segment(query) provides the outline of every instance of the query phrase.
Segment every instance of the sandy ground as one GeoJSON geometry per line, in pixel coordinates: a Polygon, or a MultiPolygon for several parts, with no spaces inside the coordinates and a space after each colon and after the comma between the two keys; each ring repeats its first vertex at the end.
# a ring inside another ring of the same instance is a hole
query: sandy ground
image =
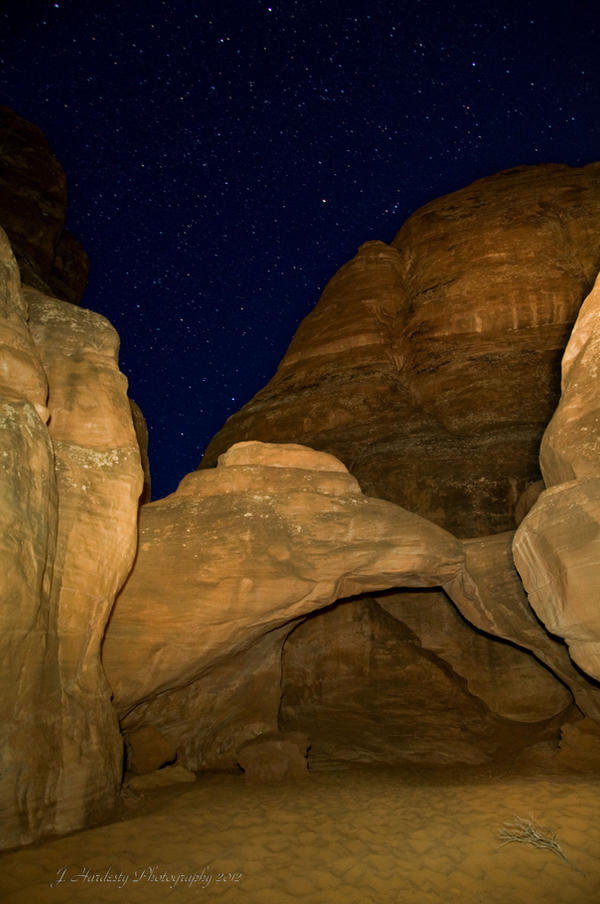
{"type": "Polygon", "coordinates": [[[0,856],[0,900],[5,904],[101,904],[105,902],[208,902],[252,904],[342,904],[453,904],[537,904],[592,904],[600,899],[600,783],[574,778],[470,779],[461,783],[419,779],[393,770],[354,768],[348,771],[312,773],[306,781],[282,786],[247,786],[240,774],[201,776],[195,784],[146,794],[136,802],[137,815],[124,814],[119,821],[0,856]],[[550,849],[517,842],[502,845],[498,834],[517,817],[532,820],[544,838],[553,832],[567,861],[550,849]]]}

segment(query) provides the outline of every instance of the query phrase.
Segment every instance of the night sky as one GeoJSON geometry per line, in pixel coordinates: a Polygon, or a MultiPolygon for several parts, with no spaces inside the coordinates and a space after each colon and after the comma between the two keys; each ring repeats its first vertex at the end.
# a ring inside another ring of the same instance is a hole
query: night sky
{"type": "Polygon", "coordinates": [[[329,277],[369,238],[390,241],[414,208],[480,177],[514,165],[557,161],[578,166],[600,158],[600,8],[596,0],[569,1],[558,18],[548,2],[485,2],[310,0],[195,0],[98,0],[0,0],[0,101],[43,128],[67,175],[69,192],[68,228],[81,240],[91,259],[92,273],[82,304],[108,316],[121,335],[121,366],[148,421],[154,499],[171,492],[185,473],[197,467],[209,438],[271,377],[301,319],[312,309],[329,277]]]}

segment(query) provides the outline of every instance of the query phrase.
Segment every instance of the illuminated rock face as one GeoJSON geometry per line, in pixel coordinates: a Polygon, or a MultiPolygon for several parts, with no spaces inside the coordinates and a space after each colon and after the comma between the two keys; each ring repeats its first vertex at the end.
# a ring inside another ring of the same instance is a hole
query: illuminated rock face
{"type": "Polygon", "coordinates": [[[43,830],[52,824],[54,806],[45,803],[47,789],[56,785],[60,730],[55,721],[59,695],[56,612],[49,599],[57,529],[56,492],[52,445],[46,427],[47,380],[28,329],[28,308],[21,289],[18,268],[4,233],[0,229],[0,339],[2,367],[0,373],[0,578],[2,593],[0,644],[0,701],[3,738],[0,748],[0,806],[2,810],[0,846],[5,847],[33,840],[39,827],[43,830]]]}
{"type": "Polygon", "coordinates": [[[103,644],[103,662],[114,692],[115,705],[124,715],[136,704],[162,692],[189,684],[222,660],[245,649],[268,633],[341,597],[402,584],[416,586],[445,584],[460,571],[463,555],[460,542],[440,528],[385,501],[367,498],[343,465],[333,457],[304,447],[250,443],[235,446],[221,458],[218,469],[188,474],[175,494],[141,509],[138,553],[134,568],[117,601],[103,644]]]}
{"type": "Polygon", "coordinates": [[[513,529],[515,505],[525,487],[539,479],[538,454],[540,439],[559,399],[559,362],[581,303],[600,268],[600,163],[577,169],[555,165],[517,168],[482,179],[462,190],[427,204],[406,221],[391,245],[370,241],[331,279],[314,311],[302,322],[273,379],[240,411],[231,417],[209,446],[201,467],[212,467],[220,453],[237,441],[297,442],[335,454],[359,481],[365,493],[392,501],[465,538],[513,529]]]}
{"type": "Polygon", "coordinates": [[[598,281],[583,304],[564,355],[562,365],[562,393],[559,405],[543,437],[540,454],[541,468],[547,487],[520,526],[514,540],[514,557],[532,606],[549,631],[564,638],[574,661],[591,677],[600,680],[600,322],[600,281],[598,281]]]}
{"type": "Polygon", "coordinates": [[[115,594],[130,569],[136,546],[137,502],[143,479],[124,381],[117,364],[118,336],[104,317],[21,287],[17,267],[3,232],[0,260],[3,348],[0,390],[2,409],[2,457],[1,461],[3,613],[2,698],[8,737],[2,747],[2,801],[4,834],[0,842],[4,847],[34,840],[40,833],[72,830],[111,808],[121,777],[122,741],[100,662],[100,645],[115,594]]]}

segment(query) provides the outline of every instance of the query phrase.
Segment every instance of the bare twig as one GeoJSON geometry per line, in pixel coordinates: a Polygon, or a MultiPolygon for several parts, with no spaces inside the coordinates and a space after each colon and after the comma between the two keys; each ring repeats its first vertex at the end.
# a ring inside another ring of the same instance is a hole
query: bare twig
{"type": "Polygon", "coordinates": [[[502,846],[514,842],[528,844],[535,847],[548,850],[556,854],[578,872],[583,872],[573,865],[564,853],[556,838],[556,832],[546,827],[536,826],[532,819],[527,820],[516,816],[512,823],[505,823],[499,834],[502,846]]]}

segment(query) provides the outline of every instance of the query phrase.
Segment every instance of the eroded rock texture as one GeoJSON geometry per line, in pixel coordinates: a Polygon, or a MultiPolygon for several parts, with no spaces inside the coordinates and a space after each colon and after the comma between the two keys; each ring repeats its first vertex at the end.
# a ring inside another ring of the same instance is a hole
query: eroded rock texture
{"type": "Polygon", "coordinates": [[[510,555],[512,534],[461,542],[437,526],[390,503],[364,496],[355,480],[336,458],[301,446],[249,443],[238,444],[221,457],[217,469],[188,474],[175,494],[141,509],[139,550],[135,566],[114,607],[103,647],[103,661],[126,734],[151,724],[177,747],[179,762],[191,769],[235,767],[237,750],[252,738],[282,729],[306,731],[313,741],[312,757],[319,764],[338,760],[482,763],[507,750],[528,746],[551,729],[558,745],[558,727],[575,699],[592,719],[600,715],[600,696],[573,667],[563,645],[548,636],[531,612],[510,555]]]}
{"type": "Polygon", "coordinates": [[[81,299],[88,277],[89,263],[86,253],[76,238],[64,230],[67,202],[66,179],[62,167],[52,153],[45,135],[38,127],[19,116],[8,107],[0,107],[0,225],[8,235],[24,282],[48,294],[77,304],[81,299]]]}
{"type": "Polygon", "coordinates": [[[600,475],[600,276],[581,308],[562,360],[562,391],[559,404],[543,436],[540,452],[540,462],[545,485],[549,487],[570,481],[600,475]]]}
{"type": "Polygon", "coordinates": [[[114,596],[132,564],[136,542],[137,501],[142,485],[142,470],[123,377],[117,365],[118,336],[104,317],[20,286],[18,269],[2,232],[1,259],[2,338],[0,379],[2,410],[2,544],[3,618],[2,697],[8,734],[3,745],[2,805],[4,812],[2,847],[28,842],[46,832],[72,830],[111,808],[121,782],[122,745],[118,724],[100,662],[100,645],[114,596]]]}
{"type": "Polygon", "coordinates": [[[462,545],[441,528],[384,501],[364,497],[357,483],[342,464],[330,455],[294,445],[278,447],[249,442],[235,446],[221,457],[218,469],[188,474],[175,494],[141,509],[139,547],[135,566],[115,605],[103,647],[103,661],[114,692],[115,703],[123,716],[135,705],[161,692],[187,685],[231,655],[242,651],[269,632],[340,597],[396,585],[419,586],[445,584],[462,565],[462,545]]]}
{"type": "Polygon", "coordinates": [[[59,658],[63,696],[63,765],[57,824],[62,831],[82,820],[80,796],[84,796],[87,813],[103,810],[115,798],[121,779],[122,744],[109,690],[100,663],[100,647],[115,595],[129,572],[135,554],[138,499],[143,485],[140,457],[127,396],[127,381],[118,368],[118,335],[102,315],[44,296],[29,288],[30,328],[49,382],[50,435],[54,449],[58,497],[59,528],[54,569],[53,597],[59,616],[59,658]]]}
{"type": "Polygon", "coordinates": [[[60,734],[54,715],[60,709],[57,646],[57,613],[50,600],[56,533],[56,490],[52,447],[45,424],[48,414],[46,407],[47,382],[28,329],[28,306],[21,290],[19,272],[5,235],[0,229],[0,579],[2,603],[0,641],[0,698],[2,733],[0,748],[0,848],[27,842],[52,825],[53,803],[46,791],[57,783],[60,734]]]}
{"type": "Polygon", "coordinates": [[[565,639],[573,660],[591,677],[600,680],[600,407],[598,402],[600,387],[600,282],[596,284],[583,305],[564,354],[562,365],[562,394],[559,406],[544,435],[540,453],[541,467],[547,487],[520,526],[514,540],[514,557],[532,606],[549,631],[565,639]]]}
{"type": "Polygon", "coordinates": [[[317,306],[300,326],[273,379],[241,411],[232,416],[208,448],[201,467],[211,467],[221,452],[237,441],[299,442],[337,455],[358,479],[365,493],[393,501],[464,537],[490,534],[513,528],[515,504],[528,485],[539,479],[538,452],[540,439],[559,399],[559,363],[573,323],[600,266],[600,163],[577,169],[556,165],[517,168],[478,181],[469,187],[426,205],[407,220],[391,245],[370,241],[329,282],[317,306]]]}

